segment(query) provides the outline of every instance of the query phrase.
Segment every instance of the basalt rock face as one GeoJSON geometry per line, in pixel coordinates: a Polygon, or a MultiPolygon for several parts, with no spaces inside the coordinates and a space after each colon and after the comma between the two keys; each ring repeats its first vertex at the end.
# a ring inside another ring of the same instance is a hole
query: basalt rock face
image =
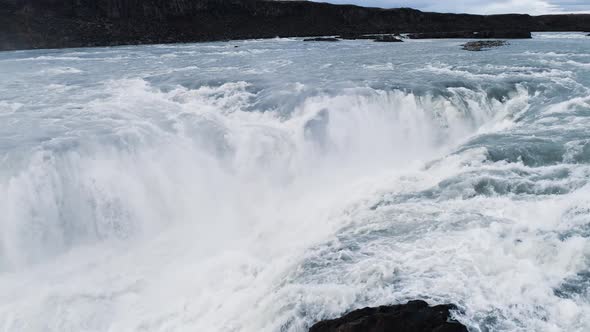
{"type": "Polygon", "coordinates": [[[336,5],[304,1],[224,0],[0,0],[0,50],[19,49],[100,46],[133,44],[187,42],[255,38],[357,34],[389,34],[402,32],[475,31],[503,31],[507,29],[521,31],[590,31],[590,15],[564,15],[532,17],[527,15],[496,15],[492,16],[428,13],[406,8],[384,10],[347,5],[336,5]]]}
{"type": "Polygon", "coordinates": [[[312,326],[309,332],[467,332],[467,328],[461,324],[450,319],[450,312],[455,307],[451,305],[442,305],[431,307],[425,302],[421,301],[412,301],[404,305],[388,306],[384,306],[376,308],[367,308],[354,311],[338,319],[323,321],[312,326]]]}

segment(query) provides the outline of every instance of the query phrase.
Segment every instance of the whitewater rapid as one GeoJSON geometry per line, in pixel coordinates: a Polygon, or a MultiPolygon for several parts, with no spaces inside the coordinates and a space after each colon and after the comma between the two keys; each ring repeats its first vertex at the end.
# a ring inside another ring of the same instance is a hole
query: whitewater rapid
{"type": "Polygon", "coordinates": [[[335,317],[353,309],[423,299],[433,303],[456,303],[460,309],[455,316],[473,331],[587,331],[590,327],[590,56],[589,40],[576,33],[544,34],[487,52],[475,53],[460,50],[461,41],[441,40],[389,44],[366,41],[309,44],[298,39],[249,40],[237,42],[9,52],[0,55],[0,331],[268,331],[303,332],[319,320],[335,317]]]}

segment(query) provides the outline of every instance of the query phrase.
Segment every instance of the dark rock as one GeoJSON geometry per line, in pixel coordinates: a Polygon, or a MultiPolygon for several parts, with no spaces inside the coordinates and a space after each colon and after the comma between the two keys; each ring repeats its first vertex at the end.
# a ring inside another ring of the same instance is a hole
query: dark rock
{"type": "Polygon", "coordinates": [[[354,34],[341,34],[341,35],[337,37],[341,39],[352,40],[372,40],[376,39],[377,35],[370,35],[360,34],[356,34],[352,33],[354,34]]]}
{"type": "Polygon", "coordinates": [[[303,40],[306,42],[314,41],[317,42],[336,42],[340,41],[339,39],[330,37],[319,37],[315,38],[308,38],[303,40]]]}
{"type": "Polygon", "coordinates": [[[373,40],[376,42],[403,42],[403,40],[391,35],[384,35],[382,36],[378,36],[373,40]]]}
{"type": "Polygon", "coordinates": [[[456,308],[452,305],[442,305],[431,307],[424,301],[411,301],[404,305],[386,306],[375,308],[366,308],[354,311],[338,319],[322,321],[312,326],[309,332],[467,332],[467,328],[461,324],[450,319],[450,312],[456,308]]]}
{"type": "Polygon", "coordinates": [[[352,33],[354,34],[341,34],[341,35],[337,37],[341,39],[354,40],[373,40],[382,39],[387,40],[385,39],[401,38],[400,34],[356,34],[352,33]]]}
{"type": "Polygon", "coordinates": [[[391,9],[366,8],[350,5],[338,5],[309,1],[219,0],[7,0],[0,0],[0,50],[101,46],[130,44],[171,43],[262,38],[322,36],[354,34],[361,35],[418,32],[418,38],[443,38],[436,35],[441,31],[493,31],[492,35],[476,38],[526,38],[529,31],[590,31],[590,14],[533,16],[525,15],[478,15],[427,13],[407,8],[391,9]],[[516,30],[517,35],[497,33],[507,30],[516,30]],[[423,33],[436,33],[425,37],[423,33]]]}
{"type": "Polygon", "coordinates": [[[393,35],[391,34],[386,35],[354,34],[344,34],[337,37],[341,39],[354,40],[373,40],[376,42],[403,42],[403,40],[399,39],[402,37],[398,34],[393,35]]]}
{"type": "Polygon", "coordinates": [[[490,41],[479,41],[469,42],[465,44],[461,45],[463,46],[463,50],[472,51],[480,51],[492,48],[499,47],[507,45],[509,45],[506,41],[498,40],[492,40],[490,41]]]}
{"type": "Polygon", "coordinates": [[[414,33],[407,36],[411,39],[476,39],[502,38],[505,39],[530,39],[532,36],[530,31],[512,30],[496,30],[494,31],[465,31],[443,32],[414,33]]]}

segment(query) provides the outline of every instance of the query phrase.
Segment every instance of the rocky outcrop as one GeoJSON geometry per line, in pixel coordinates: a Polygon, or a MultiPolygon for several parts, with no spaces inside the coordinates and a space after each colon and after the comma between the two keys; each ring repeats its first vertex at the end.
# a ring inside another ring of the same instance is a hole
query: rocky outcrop
{"type": "Polygon", "coordinates": [[[499,40],[494,40],[490,41],[479,41],[469,42],[463,45],[463,50],[472,51],[480,51],[497,47],[508,45],[509,44],[505,41],[499,40]]]}
{"type": "Polygon", "coordinates": [[[338,319],[323,321],[312,326],[309,332],[467,332],[467,328],[463,325],[451,319],[451,311],[456,308],[452,305],[442,305],[431,307],[424,301],[412,301],[404,305],[386,306],[375,308],[367,308],[354,311],[338,319]]]}
{"type": "MultiPolygon", "coordinates": [[[[590,31],[590,15],[556,15],[552,16],[502,15],[483,16],[477,15],[428,13],[407,8],[391,9],[366,8],[349,5],[336,5],[307,1],[218,0],[0,0],[0,50],[120,45],[125,44],[169,43],[258,38],[319,36],[360,34],[429,33],[443,31],[461,31],[472,32],[513,30],[525,32],[532,31],[590,31]]],[[[489,38],[512,38],[495,34],[489,38]]]]}
{"type": "Polygon", "coordinates": [[[341,35],[337,38],[341,39],[352,40],[372,40],[376,42],[403,42],[400,35],[399,34],[391,35],[393,34],[377,35],[352,34],[343,34],[345,35],[341,35]]]}
{"type": "Polygon", "coordinates": [[[373,35],[357,34],[351,33],[353,34],[343,34],[339,36],[338,37],[338,38],[348,40],[375,40],[377,36],[378,35],[373,35]]]}
{"type": "Polygon", "coordinates": [[[315,38],[308,38],[303,40],[306,42],[314,41],[317,42],[336,42],[340,41],[340,40],[336,38],[326,37],[317,37],[315,38]]]}
{"type": "Polygon", "coordinates": [[[377,37],[373,40],[376,42],[403,42],[403,40],[391,35],[384,35],[380,36],[375,36],[377,37]]]}
{"type": "Polygon", "coordinates": [[[493,31],[465,31],[443,32],[412,33],[407,36],[411,39],[435,39],[454,38],[471,39],[475,38],[480,39],[499,38],[508,39],[529,39],[533,37],[530,31],[514,30],[495,30],[493,31]]]}
{"type": "Polygon", "coordinates": [[[392,38],[400,39],[402,35],[395,33],[397,34],[378,34],[380,35],[372,34],[359,34],[352,33],[348,34],[343,34],[337,37],[341,39],[352,40],[367,40],[388,39],[394,39],[392,38]]]}

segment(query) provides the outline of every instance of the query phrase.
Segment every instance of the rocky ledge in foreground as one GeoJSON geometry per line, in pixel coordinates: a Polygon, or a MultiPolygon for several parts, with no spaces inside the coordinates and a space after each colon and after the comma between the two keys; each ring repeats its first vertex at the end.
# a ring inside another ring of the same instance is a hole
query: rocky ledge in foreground
{"type": "Polygon", "coordinates": [[[463,46],[463,50],[472,51],[481,51],[497,47],[506,46],[504,45],[509,45],[506,41],[500,40],[493,40],[491,41],[479,41],[469,42],[465,44],[461,45],[463,46]]]}
{"type": "Polygon", "coordinates": [[[404,305],[384,306],[376,308],[366,308],[354,311],[338,319],[322,321],[312,326],[309,332],[468,332],[467,328],[463,325],[451,319],[450,311],[456,309],[454,305],[441,305],[430,307],[425,301],[411,301],[404,305]]]}

